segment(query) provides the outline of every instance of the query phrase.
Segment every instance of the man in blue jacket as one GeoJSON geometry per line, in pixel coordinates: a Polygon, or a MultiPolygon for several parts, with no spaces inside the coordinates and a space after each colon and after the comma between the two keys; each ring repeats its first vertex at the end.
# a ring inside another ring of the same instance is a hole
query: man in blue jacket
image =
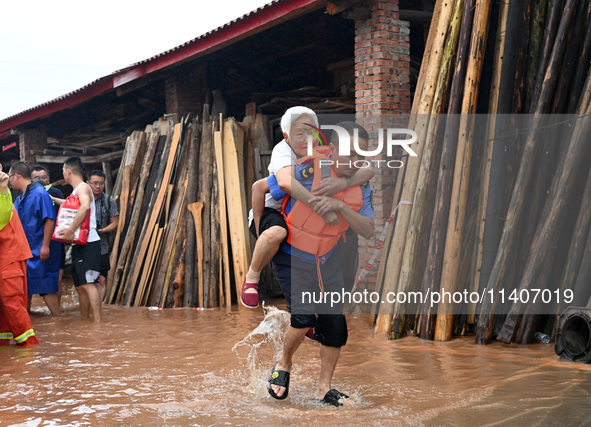
{"type": "Polygon", "coordinates": [[[51,239],[53,232],[56,218],[52,199],[42,185],[32,181],[30,168],[25,162],[16,162],[10,169],[9,174],[11,186],[22,193],[15,201],[14,205],[21,220],[33,257],[27,260],[28,304],[29,311],[32,295],[38,294],[42,296],[52,315],[59,316],[60,312],[58,297],[58,282],[60,266],[61,251],[60,244],[51,239]]]}

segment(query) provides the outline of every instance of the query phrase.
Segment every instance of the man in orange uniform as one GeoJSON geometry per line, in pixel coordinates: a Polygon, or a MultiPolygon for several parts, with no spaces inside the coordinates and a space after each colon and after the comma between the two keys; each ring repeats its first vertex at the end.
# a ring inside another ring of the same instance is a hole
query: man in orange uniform
{"type": "Polygon", "coordinates": [[[3,172],[0,164],[0,345],[6,346],[10,344],[11,339],[15,340],[16,344],[21,347],[27,347],[39,343],[32,328],[31,322],[27,310],[26,260],[32,257],[26,237],[17,213],[13,206],[11,194],[7,187],[10,177],[3,172]]]}

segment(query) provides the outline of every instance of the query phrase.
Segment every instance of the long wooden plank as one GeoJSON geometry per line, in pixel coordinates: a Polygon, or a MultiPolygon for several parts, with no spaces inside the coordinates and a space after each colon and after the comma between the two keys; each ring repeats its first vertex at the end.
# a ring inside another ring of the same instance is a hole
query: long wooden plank
{"type": "Polygon", "coordinates": [[[186,229],[186,222],[183,221],[183,217],[186,212],[185,208],[186,208],[185,202],[187,185],[186,175],[185,174],[181,180],[182,185],[179,191],[178,197],[180,200],[173,208],[172,214],[174,218],[174,220],[170,222],[170,237],[167,236],[165,248],[171,248],[166,270],[166,275],[163,282],[161,282],[161,275],[156,276],[155,286],[158,286],[158,292],[154,293],[154,298],[158,298],[158,293],[160,293],[160,307],[164,307],[170,284],[172,270],[175,260],[175,256],[173,251],[176,251],[176,256],[180,255],[179,247],[182,246],[182,242],[179,236],[181,235],[180,228],[186,229]]]}
{"type": "Polygon", "coordinates": [[[203,307],[207,307],[207,301],[203,298],[205,294],[205,290],[209,288],[210,274],[210,266],[212,262],[211,255],[211,195],[213,175],[214,150],[213,145],[213,137],[211,133],[211,118],[209,115],[208,105],[204,105],[204,109],[201,140],[199,164],[199,180],[200,184],[198,200],[203,202],[202,220],[200,229],[202,246],[202,267],[199,282],[200,299],[198,304],[203,307]]]}
{"type": "Polygon", "coordinates": [[[199,303],[201,304],[203,300],[203,290],[204,286],[203,279],[203,249],[202,226],[202,211],[204,203],[201,201],[195,202],[188,205],[188,210],[192,213],[195,226],[196,242],[197,266],[198,288],[198,295],[199,303]]]}
{"type": "MultiPolygon", "coordinates": [[[[158,261],[159,257],[161,253],[163,242],[163,236],[166,228],[161,228],[159,227],[156,235],[152,257],[149,261],[152,264],[158,261]]],[[[143,297],[144,298],[140,305],[145,307],[148,303],[148,298],[151,292],[152,287],[154,282],[154,269],[147,269],[147,275],[145,281],[145,289],[143,297]]]]}
{"type": "MultiPolygon", "coordinates": [[[[95,156],[79,156],[85,164],[90,164],[101,163],[105,161],[115,160],[123,158],[124,150],[99,155],[95,156]]],[[[64,163],[70,156],[36,156],[36,162],[41,163],[64,163]]]]}
{"type": "Polygon", "coordinates": [[[228,225],[226,200],[225,196],[226,192],[224,174],[222,142],[223,143],[222,121],[220,116],[220,130],[214,133],[214,144],[216,160],[216,164],[218,169],[218,180],[220,199],[219,197],[220,209],[220,239],[222,255],[222,275],[226,298],[225,297],[226,306],[231,306],[231,294],[230,263],[229,256],[228,233],[227,229],[228,225]]]}
{"type": "MultiPolygon", "coordinates": [[[[146,259],[144,265],[147,266],[152,264],[157,253],[156,248],[157,250],[158,245],[157,243],[160,239],[160,235],[165,231],[161,228],[157,227],[152,231],[149,241],[150,242],[148,252],[147,250],[146,259]]],[[[139,307],[143,304],[145,299],[144,296],[145,287],[151,272],[151,268],[144,268],[140,277],[135,299],[133,303],[135,307],[139,307]]]]}
{"type": "MultiPolygon", "coordinates": [[[[141,133],[138,145],[136,149],[135,158],[132,163],[132,167],[130,171],[130,190],[128,199],[127,210],[131,213],[135,202],[135,198],[138,191],[139,184],[141,173],[141,169],[147,148],[147,134],[143,132],[141,133]]],[[[130,215],[126,215],[126,219],[125,226],[128,227],[130,215]]]]}
{"type": "MultiPolygon", "coordinates": [[[[183,307],[191,307],[195,306],[196,275],[195,276],[196,261],[196,242],[195,223],[190,215],[187,218],[187,240],[185,270],[185,282],[183,298],[183,307]]],[[[189,161],[191,166],[189,168],[189,182],[194,183],[188,187],[187,198],[187,204],[188,206],[197,201],[198,179],[198,173],[197,168],[200,144],[201,128],[196,120],[190,125],[192,134],[191,139],[191,144],[189,152],[189,161]]]]}
{"type": "Polygon", "coordinates": [[[243,143],[243,130],[234,119],[230,118],[224,123],[223,138],[224,179],[226,180],[226,201],[228,209],[228,220],[230,232],[230,240],[232,247],[232,258],[234,269],[234,276],[237,295],[240,295],[241,288],[250,264],[250,256],[245,195],[239,172],[239,162],[243,161],[238,156],[239,148],[243,143]]]}
{"type": "Polygon", "coordinates": [[[220,264],[221,251],[220,240],[220,206],[219,199],[224,197],[219,193],[218,184],[218,170],[214,159],[210,205],[210,238],[211,243],[208,287],[205,290],[205,294],[204,299],[207,303],[206,307],[218,307],[220,294],[223,293],[223,284],[219,280],[220,272],[219,268],[220,264]]]}

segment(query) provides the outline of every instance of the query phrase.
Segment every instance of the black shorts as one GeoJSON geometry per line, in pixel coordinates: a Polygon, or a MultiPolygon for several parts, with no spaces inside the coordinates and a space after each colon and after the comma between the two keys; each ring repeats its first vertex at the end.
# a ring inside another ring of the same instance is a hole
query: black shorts
{"type": "Polygon", "coordinates": [[[108,253],[106,254],[102,254],[101,256],[100,269],[100,275],[104,276],[106,280],[108,276],[108,273],[111,267],[110,264],[110,254],[108,253]]]}
{"type": "Polygon", "coordinates": [[[348,335],[345,317],[342,313],[344,302],[344,287],[342,269],[344,254],[341,247],[337,245],[330,257],[321,265],[304,261],[295,256],[291,256],[290,297],[291,313],[290,325],[295,328],[305,328],[314,327],[316,337],[321,344],[333,347],[340,347],[346,344],[348,335]],[[318,273],[320,274],[325,292],[339,294],[338,302],[330,298],[323,300],[323,296],[320,291],[319,284],[320,279],[318,273]]]}
{"type": "Polygon", "coordinates": [[[60,265],[60,269],[63,270],[65,266],[66,254],[65,248],[65,244],[62,243],[61,246],[61,250],[60,265]]]}
{"type": "MultiPolygon", "coordinates": [[[[265,207],[263,212],[261,216],[259,227],[259,236],[263,232],[271,227],[275,226],[279,226],[285,229],[289,234],[289,230],[282,213],[272,208],[265,207]]],[[[256,237],[258,237],[256,234],[256,229],[253,220],[249,228],[250,232],[256,237]]],[[[286,238],[282,241],[281,245],[287,241],[287,235],[286,238]]]]}
{"type": "Polygon", "coordinates": [[[75,287],[90,283],[98,283],[99,279],[101,262],[101,254],[100,241],[88,243],[87,245],[72,245],[72,274],[75,287]]]}

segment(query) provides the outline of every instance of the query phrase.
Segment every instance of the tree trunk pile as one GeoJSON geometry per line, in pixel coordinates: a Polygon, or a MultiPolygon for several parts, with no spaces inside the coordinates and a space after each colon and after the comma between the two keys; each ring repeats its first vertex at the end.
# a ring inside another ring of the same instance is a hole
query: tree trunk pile
{"type": "Polygon", "coordinates": [[[570,305],[585,306],[591,294],[590,264],[591,242],[591,154],[589,114],[591,110],[591,24],[589,3],[581,0],[526,0],[519,2],[493,2],[489,0],[438,1],[421,69],[409,127],[417,132],[418,140],[413,147],[419,156],[406,162],[402,195],[394,201],[413,200],[413,205],[399,211],[381,273],[382,301],[386,301],[384,292],[404,293],[407,301],[380,304],[375,329],[376,333],[388,333],[393,340],[410,331],[425,339],[448,340],[455,334],[475,333],[476,343],[489,344],[493,338],[504,342],[533,343],[536,332],[554,333],[560,311],[570,305]],[[413,291],[419,300],[408,298],[413,291]]]}

